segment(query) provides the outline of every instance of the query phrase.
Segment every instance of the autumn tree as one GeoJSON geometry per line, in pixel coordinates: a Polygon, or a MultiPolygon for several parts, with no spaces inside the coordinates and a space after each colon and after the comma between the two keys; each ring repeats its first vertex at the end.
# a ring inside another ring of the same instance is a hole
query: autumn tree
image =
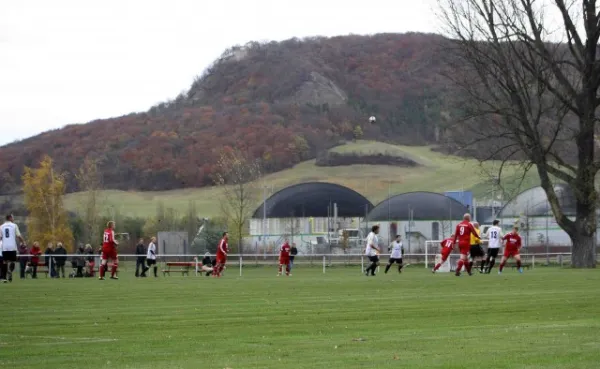
{"type": "Polygon", "coordinates": [[[354,128],[353,133],[354,142],[355,141],[361,139],[363,136],[363,131],[360,125],[358,125],[354,128]]]}
{"type": "Polygon", "coordinates": [[[596,214],[598,194],[595,187],[595,177],[600,169],[600,160],[595,156],[596,112],[600,102],[598,91],[600,84],[600,61],[597,49],[600,36],[600,15],[595,0],[440,0],[441,13],[452,39],[452,46],[447,49],[449,64],[462,68],[451,77],[465,99],[458,101],[464,114],[463,128],[473,133],[472,138],[487,147],[491,158],[523,160],[525,172],[530,168],[536,171],[558,224],[572,239],[572,263],[574,267],[591,268],[596,267],[596,214]],[[574,219],[569,218],[560,207],[555,187],[558,181],[568,183],[573,190],[576,200],[576,215],[574,219]]]}
{"type": "Polygon", "coordinates": [[[230,148],[225,148],[221,153],[215,169],[214,183],[221,188],[220,204],[222,213],[234,231],[230,232],[234,242],[237,242],[239,253],[243,253],[242,247],[244,231],[251,216],[256,207],[258,195],[258,188],[256,180],[260,178],[261,172],[261,167],[259,162],[247,156],[247,154],[230,148]]]}
{"type": "Polygon", "coordinates": [[[75,177],[78,183],[79,190],[82,192],[80,199],[78,212],[83,222],[83,239],[90,244],[94,245],[100,242],[100,234],[102,226],[102,198],[101,193],[103,186],[102,175],[99,169],[97,160],[87,157],[80,167],[75,177]]]}
{"type": "Polygon", "coordinates": [[[29,213],[27,220],[28,234],[29,239],[33,242],[38,241],[42,246],[48,243],[62,242],[68,250],[72,250],[74,241],[72,232],[69,226],[68,216],[63,203],[63,198],[65,191],[65,179],[63,175],[56,173],[53,167],[53,161],[49,156],[45,156],[40,163],[39,168],[33,168],[25,167],[25,172],[22,178],[23,182],[23,189],[26,207],[29,213]]]}

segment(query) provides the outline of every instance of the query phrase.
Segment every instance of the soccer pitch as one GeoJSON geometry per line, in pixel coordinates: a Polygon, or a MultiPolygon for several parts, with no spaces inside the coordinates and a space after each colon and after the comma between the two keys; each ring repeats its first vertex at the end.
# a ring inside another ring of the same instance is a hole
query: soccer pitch
{"type": "Polygon", "coordinates": [[[375,278],[361,275],[358,267],[331,268],[323,275],[321,268],[295,268],[292,277],[277,277],[275,268],[245,268],[243,278],[234,267],[220,279],[175,275],[167,277],[136,279],[130,269],[120,272],[120,281],[89,279],[50,280],[44,277],[0,285],[0,300],[3,313],[0,331],[0,368],[83,368],[287,368],[545,368],[598,368],[600,361],[600,270],[579,270],[539,267],[521,274],[507,268],[503,275],[492,274],[456,277],[447,273],[433,275],[422,267],[410,266],[400,276],[394,267],[387,275],[380,273],[375,278]]]}

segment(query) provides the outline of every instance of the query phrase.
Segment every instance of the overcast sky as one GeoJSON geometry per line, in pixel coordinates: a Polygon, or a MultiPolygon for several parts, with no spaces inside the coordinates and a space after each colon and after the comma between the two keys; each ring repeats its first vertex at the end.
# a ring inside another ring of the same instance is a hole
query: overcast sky
{"type": "Polygon", "coordinates": [[[199,74],[228,47],[254,40],[283,40],[293,37],[415,31],[428,32],[440,31],[433,10],[436,0],[306,0],[298,1],[276,0],[166,0],[162,1],[142,0],[15,0],[0,1],[0,124],[2,128],[1,145],[69,124],[117,116],[136,111],[142,111],[187,89],[199,74]]]}

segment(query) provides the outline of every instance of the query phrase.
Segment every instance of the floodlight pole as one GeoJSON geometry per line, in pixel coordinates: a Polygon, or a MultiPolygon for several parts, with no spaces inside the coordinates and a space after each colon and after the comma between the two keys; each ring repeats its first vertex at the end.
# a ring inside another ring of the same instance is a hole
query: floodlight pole
{"type": "Polygon", "coordinates": [[[263,184],[263,214],[262,233],[263,243],[263,247],[266,247],[266,239],[265,235],[266,221],[266,194],[267,188],[266,184],[263,184]]]}
{"type": "Polygon", "coordinates": [[[391,181],[388,181],[388,195],[387,199],[388,207],[388,226],[387,224],[388,232],[388,246],[391,242],[391,211],[390,207],[391,187],[391,181]]]}

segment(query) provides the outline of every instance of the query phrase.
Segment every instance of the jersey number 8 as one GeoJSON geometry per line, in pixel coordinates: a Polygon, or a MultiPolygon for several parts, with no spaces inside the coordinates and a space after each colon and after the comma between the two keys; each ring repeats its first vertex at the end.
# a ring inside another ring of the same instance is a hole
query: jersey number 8
{"type": "Polygon", "coordinates": [[[5,232],[4,237],[6,238],[10,238],[10,233],[8,228],[5,228],[5,232]]]}

